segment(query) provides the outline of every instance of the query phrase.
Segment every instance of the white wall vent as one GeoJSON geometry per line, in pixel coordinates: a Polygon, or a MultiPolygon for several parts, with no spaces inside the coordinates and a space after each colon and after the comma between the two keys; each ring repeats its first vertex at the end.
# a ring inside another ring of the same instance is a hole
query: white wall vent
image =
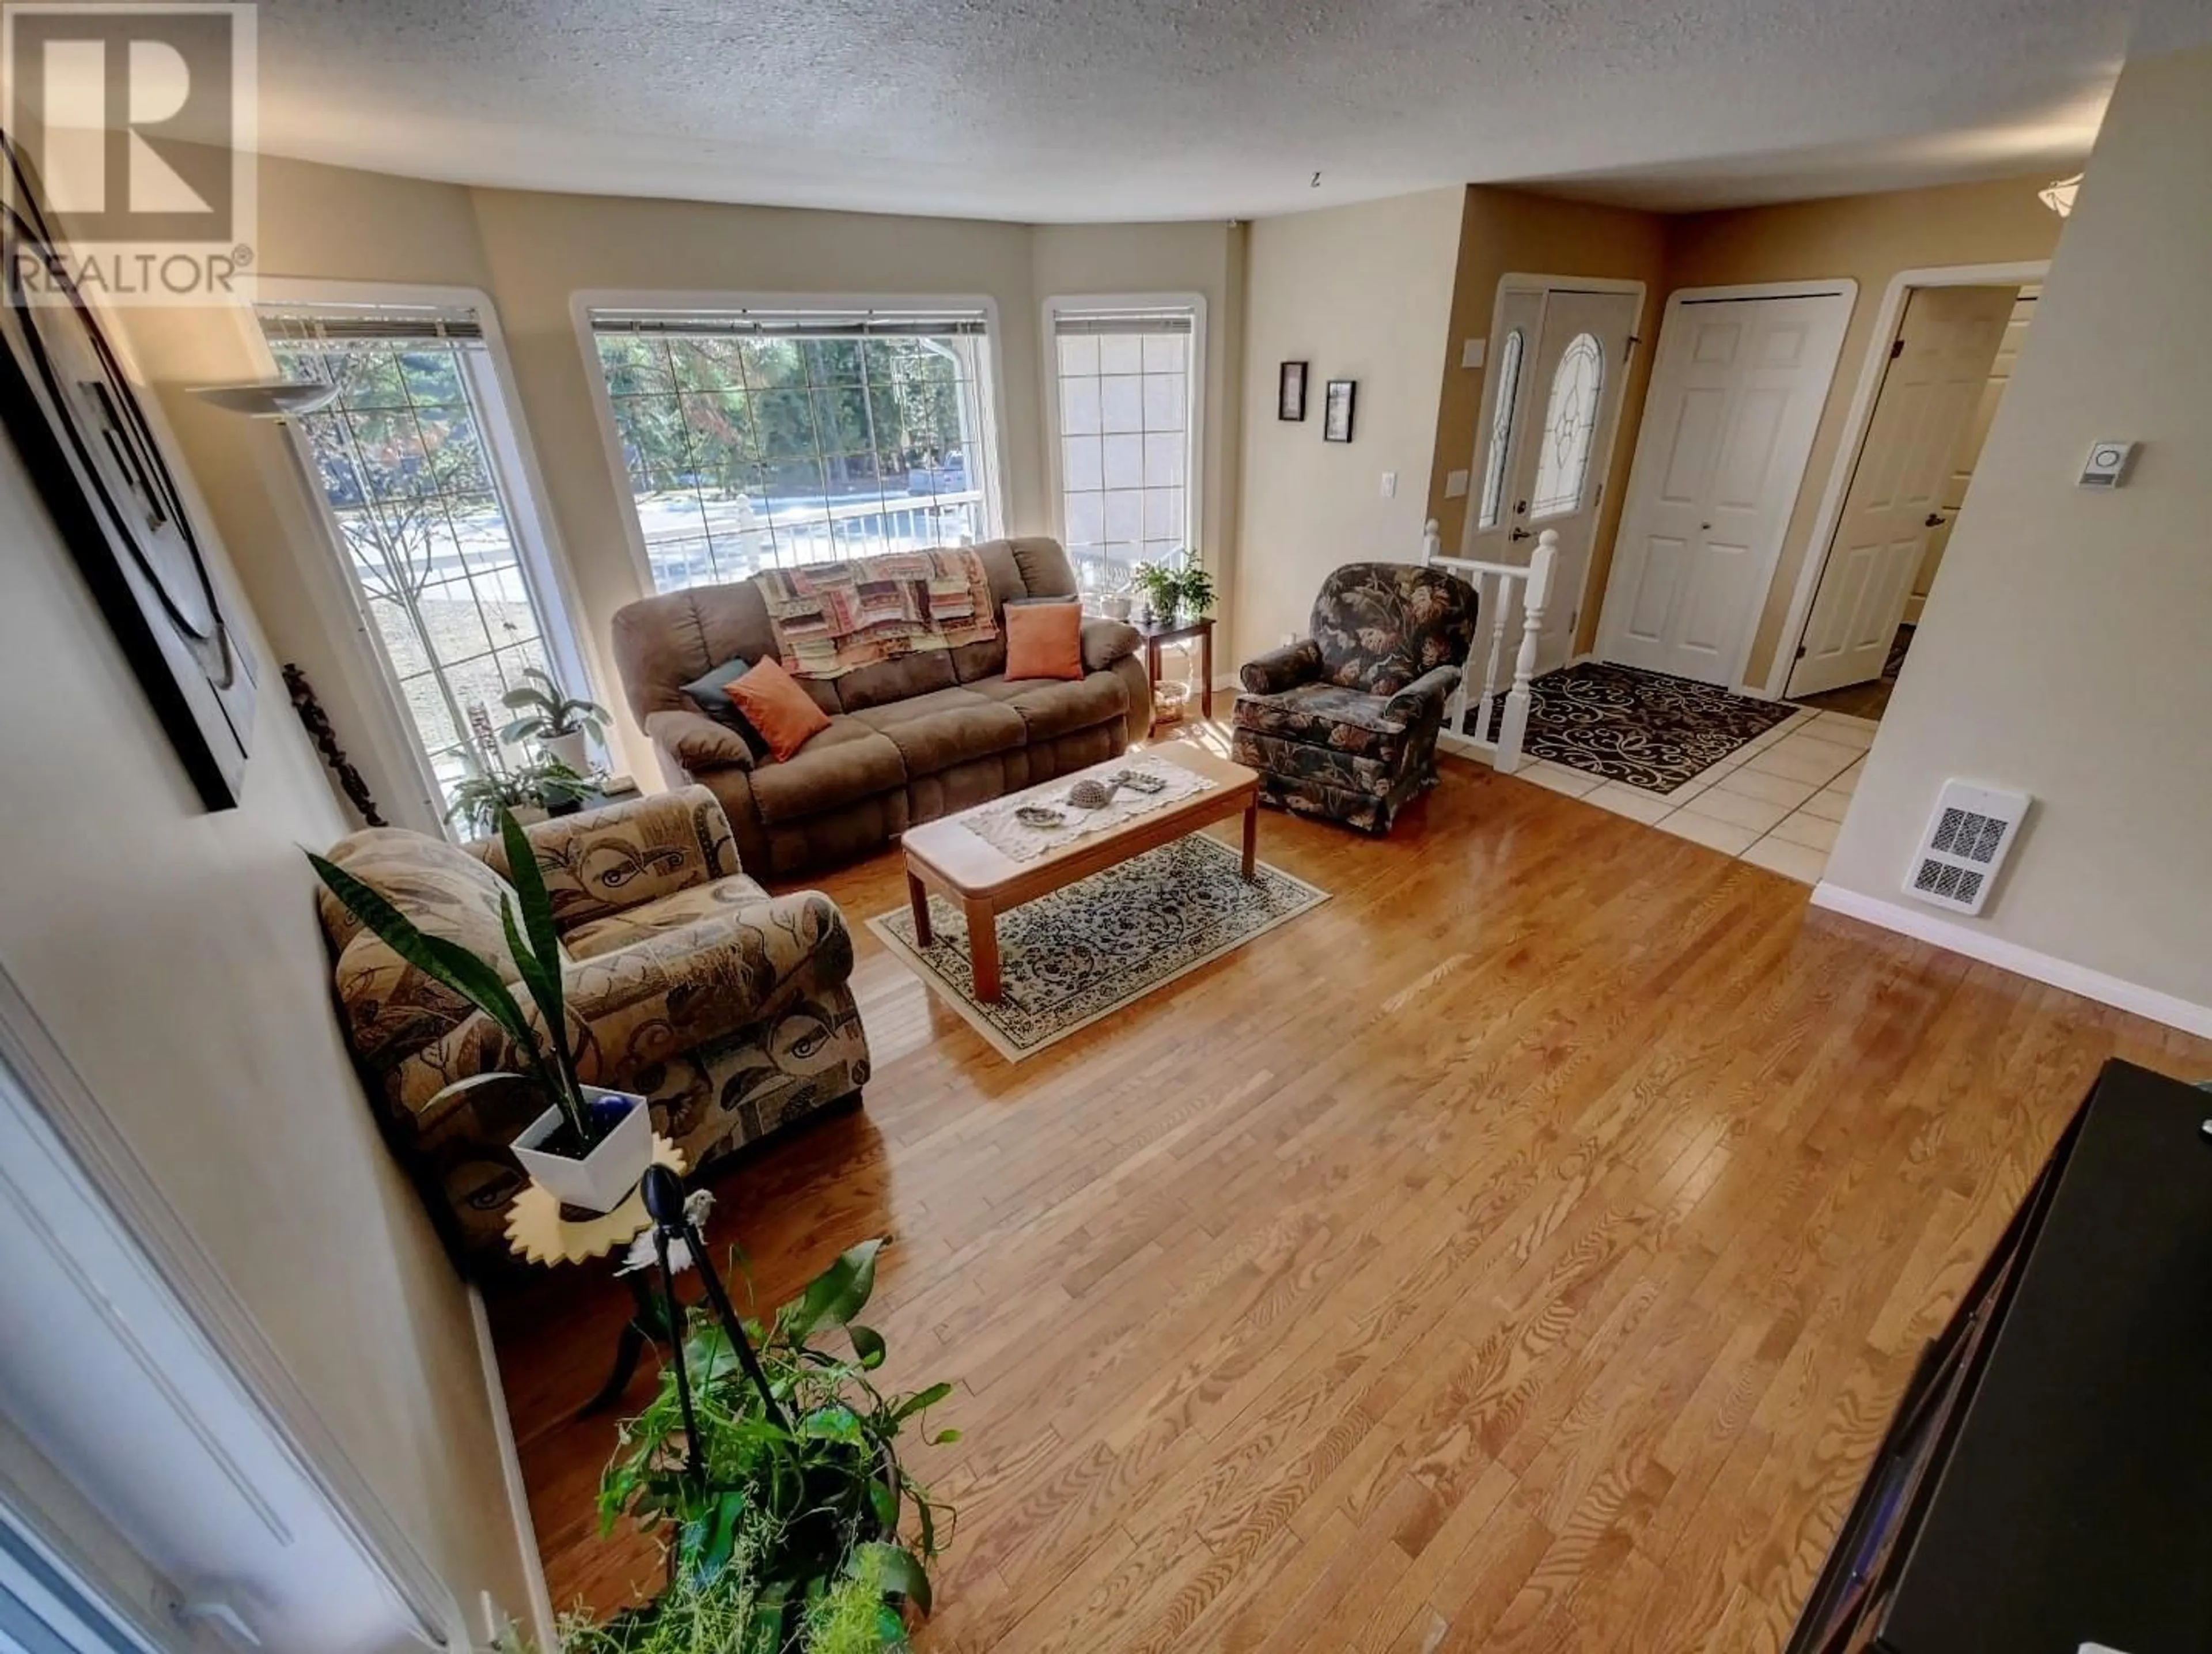
{"type": "Polygon", "coordinates": [[[1945,782],[1905,886],[1906,893],[1929,903],[1970,915],[1980,913],[1988,900],[1993,883],[2027,812],[2031,798],[2021,793],[1984,787],[1952,779],[1945,782]]]}

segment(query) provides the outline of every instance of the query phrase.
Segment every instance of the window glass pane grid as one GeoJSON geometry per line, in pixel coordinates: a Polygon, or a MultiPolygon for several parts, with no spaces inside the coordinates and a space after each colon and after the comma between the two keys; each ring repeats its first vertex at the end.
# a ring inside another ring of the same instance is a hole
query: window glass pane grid
{"type": "Polygon", "coordinates": [[[1054,325],[1063,536],[1084,590],[1113,592],[1127,586],[1134,562],[1167,558],[1190,544],[1190,410],[1194,317],[1182,312],[1060,313],[1054,325]]]}
{"type": "Polygon", "coordinates": [[[624,465],[657,590],[740,579],[758,569],[974,540],[985,532],[984,494],[989,455],[981,431],[978,341],[961,323],[949,322],[934,336],[914,331],[920,324],[865,325],[833,314],[763,328],[756,317],[658,319],[649,327],[595,315],[599,353],[624,449],[624,465]]]}

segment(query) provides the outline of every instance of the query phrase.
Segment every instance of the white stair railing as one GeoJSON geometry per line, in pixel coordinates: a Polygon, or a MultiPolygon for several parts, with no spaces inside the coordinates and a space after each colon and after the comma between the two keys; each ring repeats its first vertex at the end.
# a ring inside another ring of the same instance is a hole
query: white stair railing
{"type": "Polygon", "coordinates": [[[1459,687],[1453,697],[1440,745],[1449,751],[1487,759],[1498,771],[1510,774],[1521,767],[1542,621],[1558,552],[1558,532],[1542,530],[1527,567],[1442,556],[1438,524],[1432,519],[1425,526],[1423,562],[1453,572],[1475,587],[1479,596],[1478,628],[1486,625],[1487,642],[1479,630],[1459,687]],[[1488,736],[1500,695],[1499,674],[1512,616],[1518,608],[1520,629],[1495,740],[1488,736]],[[1476,654],[1485,656],[1471,731],[1466,718],[1476,654]]]}

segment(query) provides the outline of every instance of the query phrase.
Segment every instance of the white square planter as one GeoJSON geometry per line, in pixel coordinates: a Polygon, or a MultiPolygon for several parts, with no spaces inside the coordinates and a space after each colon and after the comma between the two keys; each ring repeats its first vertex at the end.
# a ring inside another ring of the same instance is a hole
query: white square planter
{"type": "Polygon", "coordinates": [[[542,753],[547,757],[562,763],[580,776],[588,776],[591,773],[586,736],[580,731],[563,735],[539,738],[538,742],[542,753]]]}
{"type": "Polygon", "coordinates": [[[633,1104],[617,1126],[580,1160],[544,1152],[536,1146],[553,1135],[563,1122],[558,1107],[550,1107],[511,1144],[514,1154],[532,1179],[562,1202],[596,1213],[609,1213],[623,1202],[639,1183],[652,1160],[653,1138],[650,1109],[643,1097],[586,1085],[582,1089],[587,1102],[624,1101],[633,1104]]]}

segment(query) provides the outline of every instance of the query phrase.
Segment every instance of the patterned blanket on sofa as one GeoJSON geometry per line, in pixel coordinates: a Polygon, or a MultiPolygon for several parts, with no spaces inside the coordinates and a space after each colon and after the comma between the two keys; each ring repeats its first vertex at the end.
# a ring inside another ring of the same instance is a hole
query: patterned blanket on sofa
{"type": "Polygon", "coordinates": [[[985,566],[972,549],[941,548],[758,572],[753,580],[765,603],[783,668],[796,677],[830,679],[868,665],[915,653],[951,649],[998,636],[985,566]]]}

